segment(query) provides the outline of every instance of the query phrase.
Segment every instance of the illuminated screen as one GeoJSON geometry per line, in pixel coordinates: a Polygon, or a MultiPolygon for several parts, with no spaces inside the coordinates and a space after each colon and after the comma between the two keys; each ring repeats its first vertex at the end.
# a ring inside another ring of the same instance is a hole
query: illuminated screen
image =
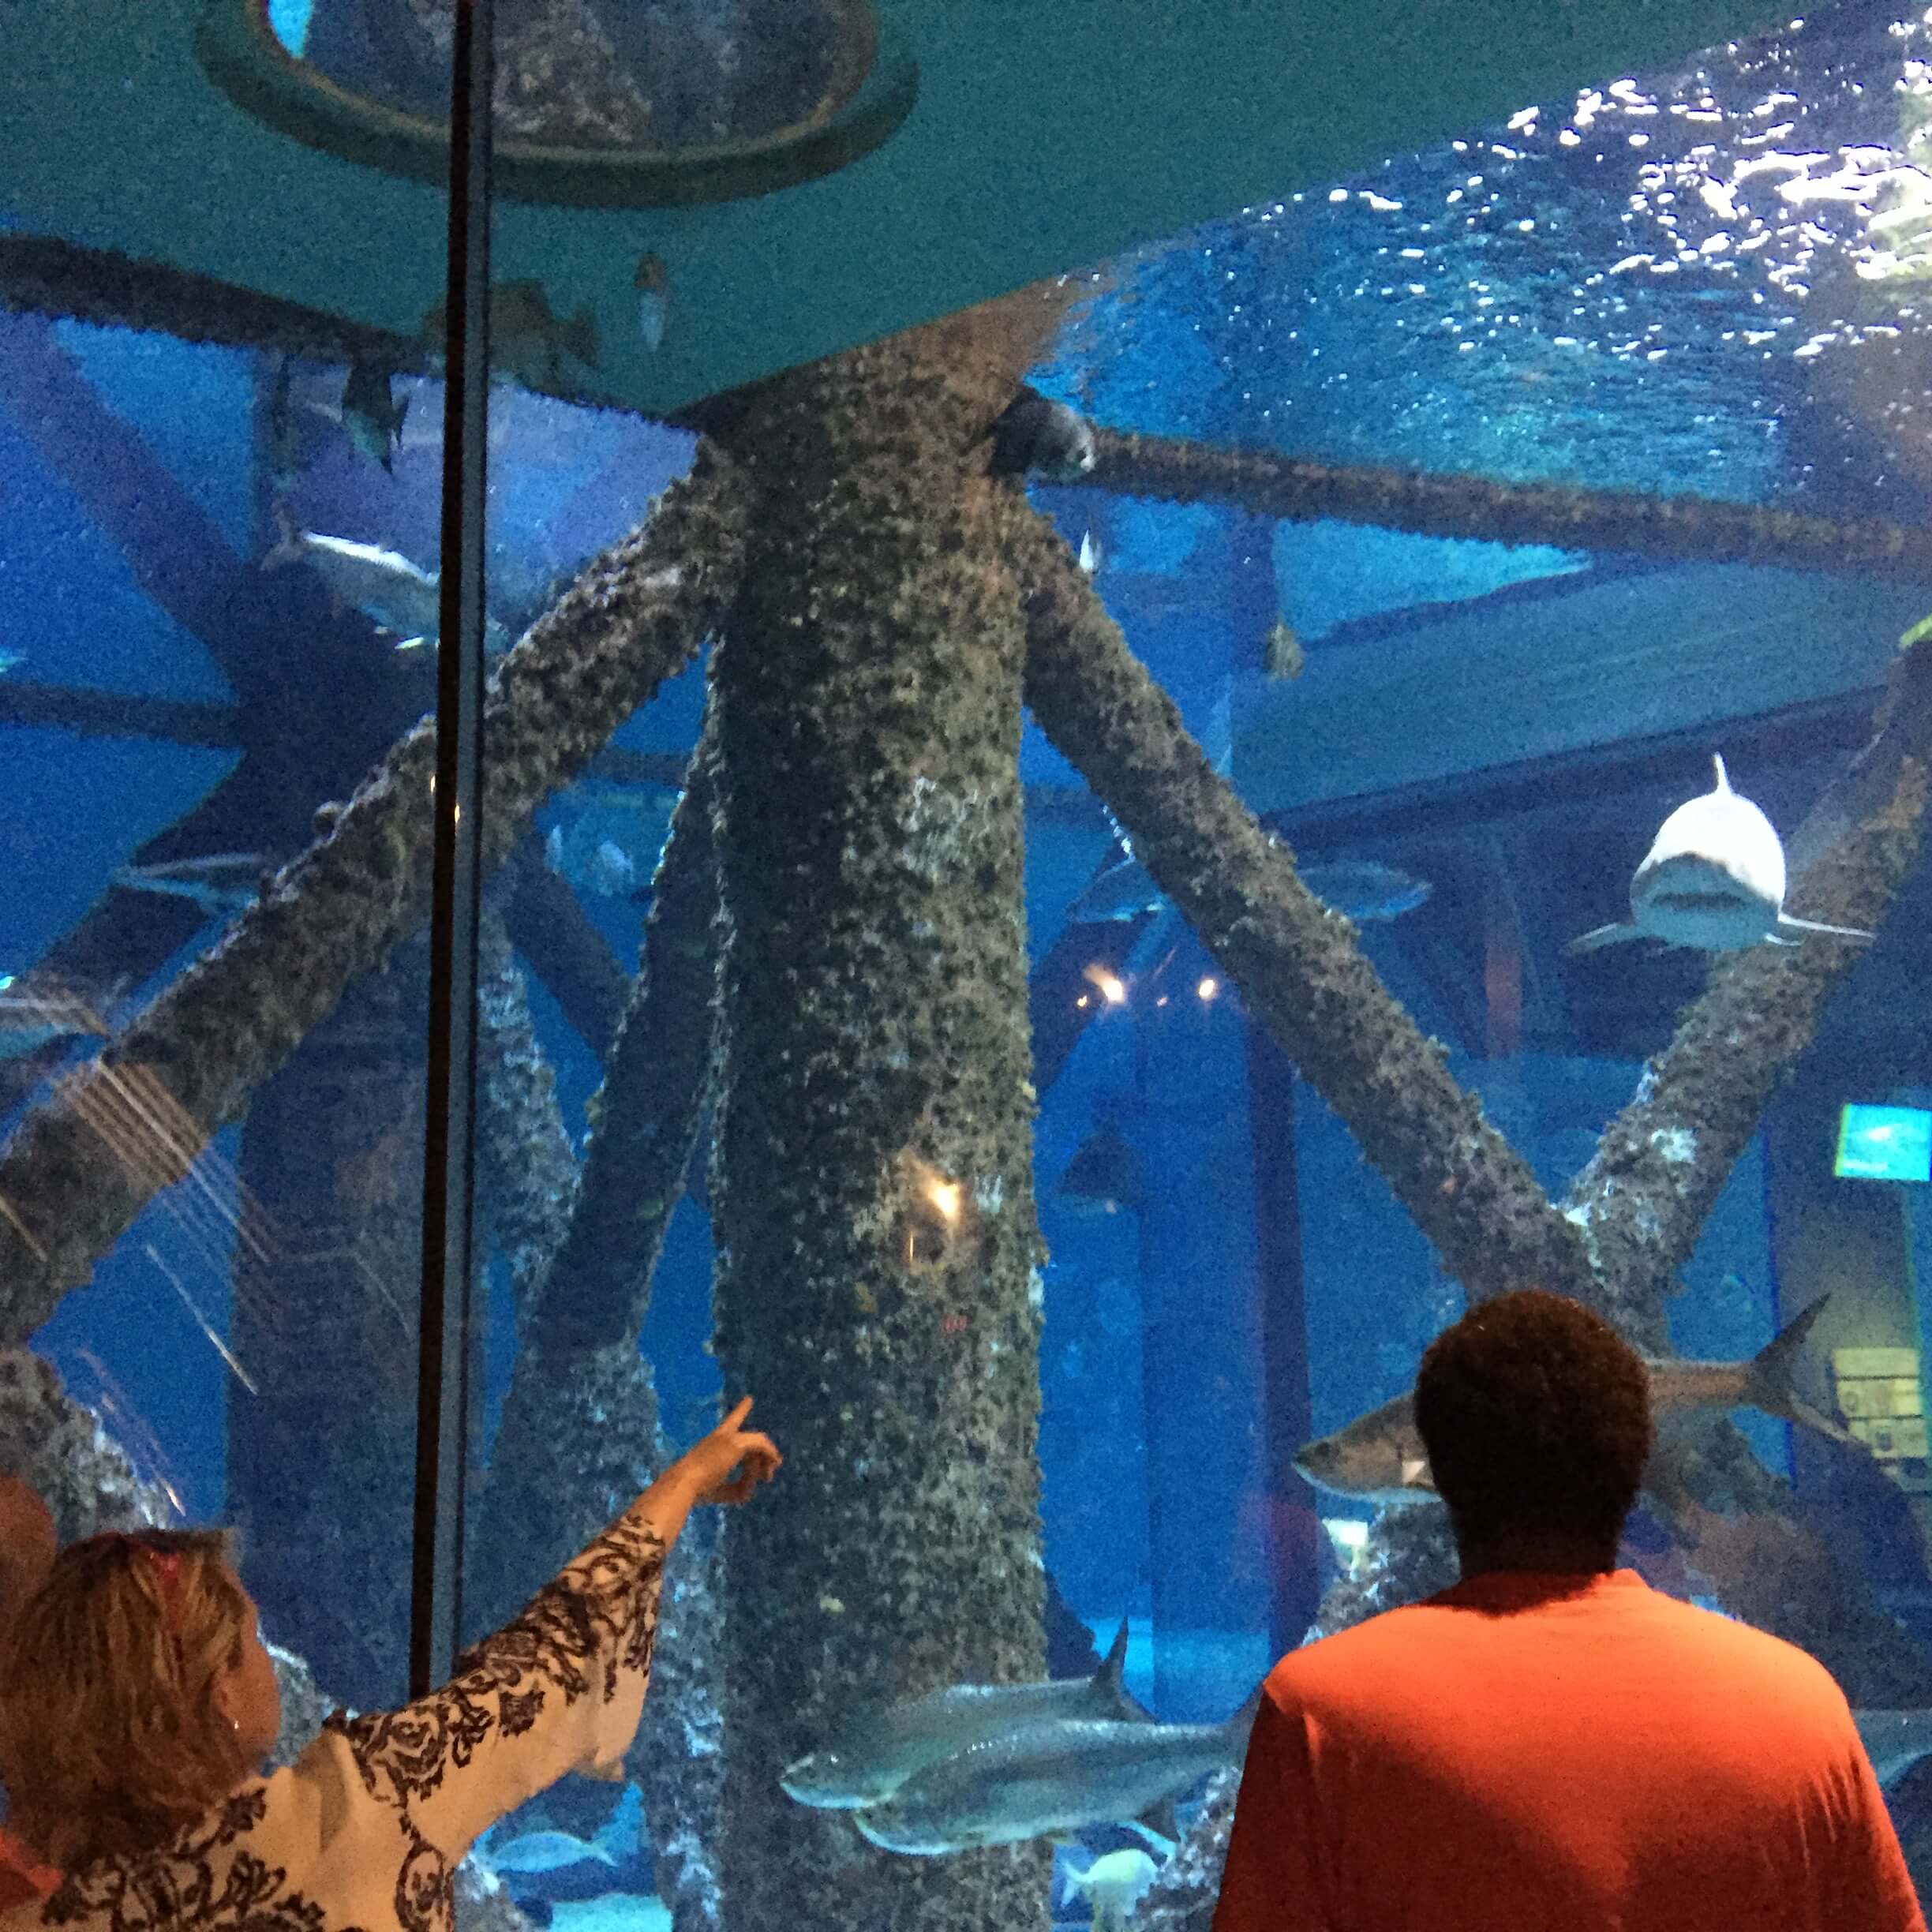
{"type": "Polygon", "coordinates": [[[1904,1106],[1848,1104],[1843,1108],[1835,1168],[1837,1176],[1887,1181],[1925,1182],[1932,1179],[1932,1111],[1904,1106]]]}

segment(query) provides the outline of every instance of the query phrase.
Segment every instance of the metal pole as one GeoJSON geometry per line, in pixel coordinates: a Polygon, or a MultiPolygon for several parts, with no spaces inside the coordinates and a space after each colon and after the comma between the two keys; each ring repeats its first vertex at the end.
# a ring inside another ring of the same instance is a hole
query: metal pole
{"type": "Polygon", "coordinates": [[[471,1204],[484,671],[490,192],[493,61],[492,0],[458,0],[450,130],[445,411],[436,776],[427,1110],[410,1652],[410,1695],[418,1697],[447,1679],[459,1644],[465,1495],[470,1404],[471,1204]]]}

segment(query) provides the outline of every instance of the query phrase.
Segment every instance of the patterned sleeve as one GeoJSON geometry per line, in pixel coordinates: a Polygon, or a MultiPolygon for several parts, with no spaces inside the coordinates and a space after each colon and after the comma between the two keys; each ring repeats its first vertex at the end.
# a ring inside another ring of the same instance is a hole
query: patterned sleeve
{"type": "Polygon", "coordinates": [[[651,1664],[666,1545],[647,1522],[623,1517],[539,1592],[517,1618],[462,1656],[450,1683],[399,1710],[330,1721],[346,1737],[369,1792],[405,1814],[409,1835],[454,1865],[489,1825],[571,1770],[608,1772],[620,1761],[637,1728],[651,1664]]]}

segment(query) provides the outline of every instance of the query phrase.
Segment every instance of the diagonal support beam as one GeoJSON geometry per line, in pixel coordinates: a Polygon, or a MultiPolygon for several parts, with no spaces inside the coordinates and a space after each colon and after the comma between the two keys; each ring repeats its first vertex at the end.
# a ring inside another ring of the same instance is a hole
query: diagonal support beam
{"type": "Polygon", "coordinates": [[[1476,1297],[1534,1282],[1593,1300],[1589,1260],[1576,1228],[1555,1213],[1530,1169],[1447,1072],[1440,1044],[1425,1039],[1355,944],[1354,928],[1300,883],[1290,848],[1269,837],[1186,734],[1175,707],[1133,654],[1061,541],[1018,495],[1009,495],[1000,512],[1002,549],[1021,584],[1028,637],[1026,698],[1043,730],[1132,836],[1136,852],[1241,991],[1250,1009],[1345,1122],[1451,1271],[1476,1297]]]}
{"type": "MultiPolygon", "coordinates": [[[[119,1237],[159,1186],[179,1174],[358,978],[428,919],[435,724],[425,719],[399,743],[314,844],[281,871],[271,889],[238,919],[215,953],[194,965],[110,1046],[24,1118],[0,1152],[0,1335],[15,1340],[30,1334],[119,1237]],[[117,1158],[86,1122],[97,1091],[125,1083],[134,1073],[159,1084],[176,1122],[165,1162],[135,1166],[117,1158]]],[[[650,521],[594,562],[500,665],[492,680],[484,720],[489,746],[483,859],[490,871],[503,863],[545,796],[579,773],[620,724],[691,658],[736,591],[742,554],[744,501],[728,460],[702,451],[691,478],[668,490],[650,521]]]]}

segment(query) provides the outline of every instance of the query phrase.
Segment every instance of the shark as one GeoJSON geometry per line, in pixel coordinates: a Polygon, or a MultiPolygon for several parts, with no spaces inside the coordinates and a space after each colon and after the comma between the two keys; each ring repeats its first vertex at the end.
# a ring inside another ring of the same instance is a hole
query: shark
{"type": "Polygon", "coordinates": [[[904,1780],[889,1798],[853,1814],[862,1836],[881,1848],[907,1855],[932,1856],[1044,1837],[1064,1840],[1082,1829],[1108,1823],[1130,1824],[1170,1801],[1208,1773],[1241,1762],[1262,1693],[1260,1690],[1224,1724],[1170,1724],[1076,1718],[1042,1718],[1017,1724],[927,1765],[904,1780]]]}
{"type": "Polygon", "coordinates": [[[1852,1713],[1859,1735],[1881,1787],[1889,1788],[1897,1783],[1922,1758],[1932,1754],[1932,1709],[1856,1709],[1852,1713]]]}
{"type": "Polygon", "coordinates": [[[1863,943],[1874,938],[1869,931],[1799,919],[1783,911],[1787,884],[1786,859],[1778,835],[1760,807],[1732,789],[1722,756],[1713,753],[1714,788],[1684,803],[1668,815],[1630,884],[1631,921],[1600,927],[1570,942],[1564,950],[1571,956],[1646,937],[1703,951],[1741,951],[1762,942],[1793,943],[1808,933],[1863,943]]]}
{"type": "Polygon", "coordinates": [[[280,539],[262,558],[260,568],[268,572],[296,564],[307,564],[321,578],[335,607],[358,608],[380,629],[395,637],[399,651],[434,643],[440,627],[440,578],[394,550],[343,537],[298,528],[279,504],[275,511],[280,539]]]}
{"type": "Polygon", "coordinates": [[[0,972],[0,1061],[23,1058],[46,1046],[84,1037],[107,1038],[110,1030],[101,1012],[125,990],[125,979],[118,979],[96,998],[39,974],[19,976],[0,972]]]}
{"type": "MultiPolygon", "coordinates": [[[[1807,1427],[1838,1443],[1852,1443],[1855,1439],[1802,1399],[1792,1385],[1795,1365],[1807,1337],[1829,1297],[1815,1300],[1750,1360],[1722,1361],[1646,1358],[1652,1408],[1661,1443],[1673,1425],[1697,1412],[1749,1406],[1807,1427]]],[[[1414,1420],[1413,1388],[1300,1450],[1295,1465],[1313,1485],[1331,1492],[1388,1501],[1434,1489],[1428,1455],[1414,1420]]]]}
{"type": "Polygon", "coordinates": [[[189,899],[212,915],[230,919],[256,901],[276,867],[258,853],[230,852],[116,868],[112,883],[124,889],[189,899]]]}
{"type": "Polygon", "coordinates": [[[1132,1727],[1151,1722],[1122,1686],[1129,1624],[1125,1617],[1101,1666],[1090,1676],[1010,1685],[968,1683],[947,1686],[860,1717],[822,1746],[788,1765],[779,1779],[781,1787],[796,1803],[814,1808],[858,1810],[888,1799],[915,1773],[1016,1728],[1080,1720],[1111,1721],[1132,1727]]]}
{"type": "Polygon", "coordinates": [[[473,1854],[479,1863],[495,1874],[536,1875],[566,1870],[581,1865],[596,1864],[615,1867],[646,1847],[642,1794],[637,1787],[627,1784],[609,1814],[588,1840],[562,1829],[538,1829],[500,1840],[494,1827],[479,1840],[473,1854]]]}

